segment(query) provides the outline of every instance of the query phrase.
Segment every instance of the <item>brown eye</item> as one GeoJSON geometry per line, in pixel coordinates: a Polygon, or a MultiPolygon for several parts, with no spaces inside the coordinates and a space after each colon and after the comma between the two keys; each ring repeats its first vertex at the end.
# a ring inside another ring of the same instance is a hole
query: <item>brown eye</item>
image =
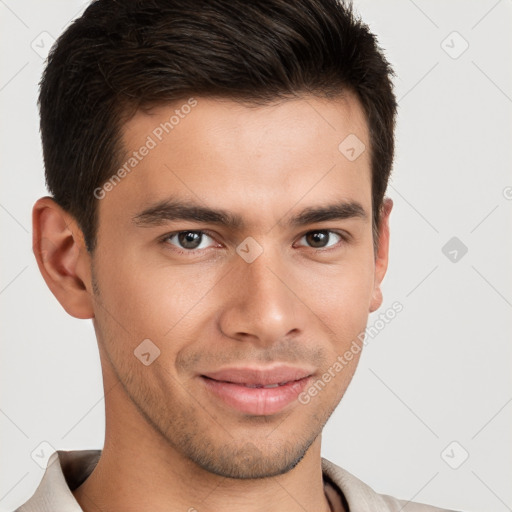
{"type": "Polygon", "coordinates": [[[330,247],[334,245],[344,238],[339,234],[333,231],[329,230],[318,230],[316,231],[312,231],[304,235],[302,238],[306,240],[307,244],[312,248],[323,248],[330,247]],[[335,237],[333,242],[330,241],[333,240],[333,235],[338,238],[338,241],[335,237]]]}
{"type": "Polygon", "coordinates": [[[204,241],[206,239],[210,239],[212,238],[202,231],[183,231],[171,234],[166,237],[165,241],[171,245],[175,246],[178,250],[183,249],[190,252],[197,250],[204,249],[208,247],[208,240],[205,244],[204,241]],[[177,243],[173,242],[177,241],[177,243]]]}
{"type": "Polygon", "coordinates": [[[202,234],[195,232],[181,232],[177,234],[177,238],[182,247],[186,249],[196,249],[200,244],[202,238],[202,234]]]}

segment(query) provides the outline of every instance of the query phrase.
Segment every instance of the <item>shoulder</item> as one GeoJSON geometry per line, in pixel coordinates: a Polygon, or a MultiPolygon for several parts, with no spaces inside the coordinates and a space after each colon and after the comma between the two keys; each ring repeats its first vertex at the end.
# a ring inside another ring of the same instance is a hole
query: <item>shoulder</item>
{"type": "Polygon", "coordinates": [[[398,499],[388,495],[376,493],[373,489],[346,470],[322,457],[322,472],[337,486],[344,496],[351,511],[364,512],[372,512],[376,510],[380,512],[457,512],[425,504],[398,499]]]}

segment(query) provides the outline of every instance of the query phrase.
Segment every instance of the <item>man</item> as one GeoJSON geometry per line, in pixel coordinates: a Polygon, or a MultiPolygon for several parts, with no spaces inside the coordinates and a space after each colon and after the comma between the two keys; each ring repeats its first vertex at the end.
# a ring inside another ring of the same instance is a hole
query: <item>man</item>
{"type": "Polygon", "coordinates": [[[57,452],[51,457],[40,487],[20,511],[222,511],[438,511],[442,509],[383,496],[320,455],[322,429],[347,389],[360,357],[369,312],[377,311],[382,302],[380,286],[387,269],[391,200],[384,197],[393,159],[396,104],[391,82],[392,71],[368,28],[336,0],[274,0],[247,2],[232,0],[118,2],[98,0],[64,32],[50,54],[40,91],[41,129],[49,197],[38,199],[33,210],[34,250],[42,276],[65,310],[75,318],[94,319],[105,387],[106,433],[104,450],[57,452]]]}

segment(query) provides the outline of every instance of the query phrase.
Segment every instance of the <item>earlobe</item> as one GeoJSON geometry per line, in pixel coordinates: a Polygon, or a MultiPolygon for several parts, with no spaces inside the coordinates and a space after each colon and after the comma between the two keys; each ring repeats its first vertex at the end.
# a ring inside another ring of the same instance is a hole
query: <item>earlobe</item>
{"type": "Polygon", "coordinates": [[[381,284],[386,272],[388,264],[389,248],[389,218],[393,205],[393,201],[389,198],[384,198],[381,210],[379,233],[379,238],[377,248],[377,252],[375,260],[375,269],[374,286],[370,303],[369,310],[370,313],[375,311],[381,306],[383,299],[381,288],[381,284]]]}
{"type": "Polygon", "coordinates": [[[85,319],[94,317],[93,300],[91,291],[90,256],[86,249],[82,233],[73,217],[65,211],[50,197],[43,197],[35,202],[32,213],[33,235],[33,250],[40,271],[46,283],[63,308],[73,317],[85,319]]]}

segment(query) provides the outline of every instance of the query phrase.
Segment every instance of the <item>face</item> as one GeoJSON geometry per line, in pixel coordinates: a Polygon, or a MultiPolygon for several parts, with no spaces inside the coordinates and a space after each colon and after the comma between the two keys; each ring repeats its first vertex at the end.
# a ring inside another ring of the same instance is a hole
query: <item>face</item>
{"type": "Polygon", "coordinates": [[[369,149],[368,129],[358,101],[348,94],[336,101],[307,97],[255,108],[231,102],[197,97],[188,109],[182,103],[138,113],[123,129],[128,172],[100,193],[97,250],[93,256],[94,323],[103,356],[149,428],[157,431],[173,449],[209,472],[235,478],[254,478],[287,472],[301,460],[344,394],[358,362],[358,350],[348,364],[336,365],[365,328],[369,313],[380,305],[379,285],[385,271],[386,246],[376,260],[372,236],[370,153],[365,151],[355,160],[339,149],[340,143],[352,133],[369,149]],[[136,162],[128,160],[137,150],[136,162]]]}

